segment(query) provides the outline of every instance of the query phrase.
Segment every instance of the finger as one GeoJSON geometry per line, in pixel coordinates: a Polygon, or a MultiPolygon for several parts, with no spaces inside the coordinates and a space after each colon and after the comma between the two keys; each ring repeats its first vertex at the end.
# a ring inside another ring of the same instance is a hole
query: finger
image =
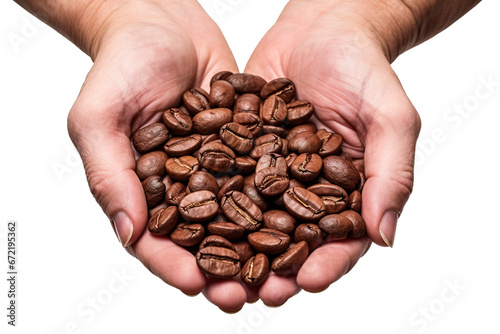
{"type": "Polygon", "coordinates": [[[324,244],[312,252],[299,271],[297,277],[297,282],[300,287],[309,292],[319,292],[324,290],[351,270],[358,260],[369,248],[370,242],[367,236],[363,238],[339,241],[329,242],[324,244]]]}
{"type": "Polygon", "coordinates": [[[301,290],[297,284],[295,277],[284,277],[277,275],[271,272],[269,276],[266,280],[262,285],[259,290],[259,296],[263,303],[269,306],[273,306],[275,307],[283,305],[287,300],[299,292],[301,290]]]}
{"type": "Polygon", "coordinates": [[[241,282],[235,279],[208,278],[206,287],[203,291],[204,296],[212,303],[219,307],[223,311],[229,313],[234,313],[239,311],[244,305],[247,300],[247,294],[241,282]]]}
{"type": "Polygon", "coordinates": [[[145,265],[153,274],[161,278],[163,281],[189,295],[195,295],[201,292],[206,285],[206,277],[198,268],[194,255],[185,249],[172,242],[169,238],[155,236],[146,230],[143,235],[131,246],[128,247],[129,252],[145,265]]]}

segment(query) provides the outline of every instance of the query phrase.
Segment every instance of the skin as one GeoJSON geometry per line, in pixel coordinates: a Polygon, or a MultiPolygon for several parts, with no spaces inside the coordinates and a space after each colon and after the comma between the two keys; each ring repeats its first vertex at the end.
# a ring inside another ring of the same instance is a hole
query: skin
{"type": "Polygon", "coordinates": [[[261,287],[246,287],[239,279],[221,280],[207,279],[198,268],[193,255],[167,238],[156,237],[147,231],[147,208],[140,182],[135,173],[135,157],[128,139],[136,130],[159,119],[163,110],[177,104],[182,93],[193,86],[207,89],[210,78],[220,70],[238,71],[232,54],[221,32],[196,1],[180,0],[109,1],[99,0],[64,1],[60,0],[17,0],[19,4],[65,35],[92,58],[94,63],[68,116],[68,131],[82,158],[91,191],[107,216],[126,250],[167,283],[190,295],[202,292],[206,298],[226,312],[236,312],[246,303],[261,299],[269,306],[279,306],[302,289],[313,292],[321,291],[347,273],[368,249],[372,241],[383,246],[392,246],[398,217],[412,190],[415,145],[420,127],[419,117],[389,65],[399,54],[436,34],[464,14],[480,1],[456,0],[452,8],[437,0],[387,0],[317,1],[291,0],[276,23],[260,42],[248,63],[246,71],[270,79],[285,76],[295,81],[300,99],[310,100],[316,108],[316,124],[344,135],[344,149],[354,157],[364,159],[367,179],[363,193],[363,214],[367,224],[368,236],[360,239],[326,243],[314,251],[294,278],[284,278],[272,274],[261,287]]]}

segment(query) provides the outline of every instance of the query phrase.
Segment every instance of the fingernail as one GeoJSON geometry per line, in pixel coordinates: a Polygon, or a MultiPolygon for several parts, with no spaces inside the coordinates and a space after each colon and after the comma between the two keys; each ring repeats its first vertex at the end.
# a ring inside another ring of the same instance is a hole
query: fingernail
{"type": "Polygon", "coordinates": [[[396,230],[399,214],[395,211],[386,211],[383,216],[381,220],[379,228],[379,232],[386,245],[392,248],[394,244],[396,230]]]}
{"type": "Polygon", "coordinates": [[[114,225],[117,236],[124,248],[128,246],[133,233],[133,227],[132,222],[129,216],[123,211],[118,211],[115,215],[112,220],[114,225]]]}

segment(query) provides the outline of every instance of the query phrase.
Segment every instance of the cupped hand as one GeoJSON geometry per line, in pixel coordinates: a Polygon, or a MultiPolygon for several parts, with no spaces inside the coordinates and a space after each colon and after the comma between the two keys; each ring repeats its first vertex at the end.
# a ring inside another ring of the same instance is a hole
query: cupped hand
{"type": "Polygon", "coordinates": [[[366,222],[368,236],[355,240],[327,242],[311,253],[295,278],[270,277],[260,289],[259,296],[267,305],[281,305],[301,288],[313,292],[321,291],[347,273],[368,249],[372,241],[383,246],[392,246],[398,218],[412,190],[415,146],[420,128],[420,118],[405,93],[388,60],[387,48],[361,14],[345,2],[308,1],[292,0],[285,8],[277,22],[260,42],[247,64],[246,72],[260,75],[268,80],[279,77],[287,77],[295,83],[299,99],[309,100],[315,107],[315,122],[319,128],[326,128],[343,135],[343,151],[348,153],[355,159],[364,159],[365,174],[367,179],[362,194],[362,214],[366,222]]]}
{"type": "Polygon", "coordinates": [[[135,172],[135,159],[130,140],[131,134],[145,125],[159,120],[162,111],[178,104],[183,92],[194,87],[208,88],[209,81],[213,74],[222,70],[237,71],[237,66],[224,38],[218,28],[202,9],[196,1],[162,0],[160,6],[153,2],[126,2],[110,13],[95,38],[90,52],[94,62],[68,118],[68,127],[71,138],[81,155],[91,191],[110,220],[121,243],[153,273],[169,284],[190,295],[203,291],[208,299],[225,311],[237,311],[248,299],[256,299],[239,282],[232,280],[215,283],[207,280],[205,276],[198,268],[193,255],[167,238],[154,236],[146,228],[148,211],[141,183],[135,172]]]}

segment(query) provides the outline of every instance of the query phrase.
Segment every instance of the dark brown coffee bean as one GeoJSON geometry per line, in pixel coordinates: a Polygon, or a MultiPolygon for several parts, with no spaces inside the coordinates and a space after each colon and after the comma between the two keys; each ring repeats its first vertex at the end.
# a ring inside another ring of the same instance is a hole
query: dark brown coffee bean
{"type": "Polygon", "coordinates": [[[178,206],[181,200],[187,195],[186,191],[186,187],[183,183],[179,182],[177,182],[173,184],[167,189],[165,199],[166,199],[166,203],[173,206],[178,206]]]}
{"type": "Polygon", "coordinates": [[[237,253],[240,257],[241,264],[242,263],[246,263],[253,255],[254,257],[254,252],[251,247],[249,243],[246,241],[241,241],[233,243],[233,247],[237,253]]]}
{"type": "Polygon", "coordinates": [[[240,258],[236,252],[230,249],[221,247],[207,247],[199,250],[196,256],[197,264],[201,271],[210,276],[221,278],[228,277],[232,277],[238,274],[241,268],[240,258]]]}
{"type": "Polygon", "coordinates": [[[279,169],[283,174],[287,174],[287,164],[285,158],[279,154],[275,153],[269,153],[264,155],[259,159],[255,168],[256,173],[263,169],[271,167],[279,169]]]}
{"type": "Polygon", "coordinates": [[[233,151],[228,147],[222,144],[214,142],[211,142],[207,144],[202,146],[198,152],[198,160],[201,166],[206,169],[213,172],[226,172],[230,170],[234,164],[235,155],[233,151]]]}
{"type": "Polygon", "coordinates": [[[203,226],[200,224],[191,224],[181,223],[170,233],[170,239],[175,243],[181,246],[186,247],[190,247],[199,244],[203,240],[205,232],[203,226]]]}
{"type": "Polygon", "coordinates": [[[308,101],[301,100],[295,101],[287,104],[287,114],[288,114],[287,118],[289,125],[296,125],[301,124],[309,120],[309,118],[313,115],[314,111],[313,105],[308,101]]]}
{"type": "Polygon", "coordinates": [[[359,213],[361,212],[362,198],[361,193],[357,190],[355,190],[349,195],[348,200],[348,209],[355,211],[359,213]]]}
{"type": "Polygon", "coordinates": [[[214,82],[218,81],[219,80],[225,80],[234,73],[230,72],[231,71],[221,71],[217,73],[211,78],[210,86],[212,86],[214,82]]]}
{"type": "Polygon", "coordinates": [[[262,219],[262,211],[258,208],[256,204],[252,202],[250,198],[241,192],[236,191],[232,191],[225,194],[224,195],[221,201],[221,208],[225,216],[231,221],[243,227],[248,231],[254,231],[260,227],[262,219]]]}
{"type": "Polygon", "coordinates": [[[262,101],[258,95],[252,94],[243,94],[237,98],[234,104],[233,109],[234,114],[241,113],[252,113],[256,115],[260,115],[260,108],[262,101]]]}
{"type": "Polygon", "coordinates": [[[298,156],[298,154],[296,153],[289,153],[285,158],[287,164],[287,168],[290,169],[293,163],[298,156]]]}
{"type": "Polygon", "coordinates": [[[270,255],[274,255],[279,254],[285,251],[289,246],[291,241],[290,237],[286,234],[274,229],[263,228],[255,232],[248,234],[248,242],[255,251],[258,252],[270,255]]]}
{"type": "Polygon", "coordinates": [[[257,255],[249,259],[244,266],[241,271],[241,277],[242,281],[249,285],[253,286],[257,286],[262,284],[267,278],[269,273],[269,261],[266,255],[262,253],[258,253],[257,255]]]}
{"type": "Polygon", "coordinates": [[[288,133],[286,129],[282,127],[278,126],[265,124],[265,125],[262,126],[262,135],[270,134],[274,134],[282,138],[282,141],[286,140],[284,138],[288,133]]]}
{"type": "Polygon", "coordinates": [[[223,195],[229,192],[234,190],[242,192],[244,180],[243,176],[239,175],[235,175],[235,176],[229,179],[220,189],[217,196],[219,201],[221,200],[223,195]]]}
{"type": "Polygon", "coordinates": [[[254,159],[258,159],[265,154],[270,153],[279,153],[282,148],[282,142],[281,138],[274,134],[268,134],[263,136],[256,138],[254,142],[254,149],[250,152],[250,156],[254,159]]]}
{"type": "Polygon", "coordinates": [[[153,150],[167,141],[169,132],[165,125],[161,123],[154,123],[140,129],[134,133],[132,137],[132,141],[135,148],[138,152],[144,153],[153,150]]]}
{"type": "Polygon", "coordinates": [[[202,139],[201,135],[197,134],[192,134],[185,137],[173,137],[166,142],[163,148],[168,155],[172,157],[177,157],[191,154],[201,147],[202,139]]]}
{"type": "Polygon", "coordinates": [[[281,169],[274,167],[269,167],[261,170],[255,174],[254,182],[256,187],[260,193],[264,196],[268,197],[272,197],[277,196],[284,192],[288,188],[289,180],[287,174],[281,169]]]}
{"type": "Polygon", "coordinates": [[[205,145],[205,144],[219,140],[219,136],[218,133],[215,133],[207,135],[202,135],[202,141],[201,146],[205,145]]]}
{"type": "Polygon", "coordinates": [[[360,172],[359,174],[360,178],[360,181],[357,188],[358,191],[361,192],[363,188],[366,181],[366,177],[365,177],[364,173],[360,172]]]}
{"type": "Polygon", "coordinates": [[[282,138],[282,150],[280,151],[280,155],[282,155],[284,157],[288,156],[290,153],[289,149],[288,148],[288,140],[282,138]]]}
{"type": "Polygon", "coordinates": [[[170,132],[176,135],[183,136],[191,133],[192,127],[192,122],[191,117],[187,115],[182,112],[177,108],[170,108],[163,112],[162,116],[162,120],[165,125],[170,132]]]}
{"type": "Polygon", "coordinates": [[[233,122],[236,123],[240,124],[246,127],[252,134],[255,137],[259,136],[262,131],[263,123],[262,119],[257,115],[252,113],[238,113],[233,115],[233,122]]]}
{"type": "Polygon", "coordinates": [[[195,192],[189,194],[184,197],[179,204],[178,208],[181,215],[186,221],[195,222],[201,222],[206,221],[212,218],[217,215],[219,208],[215,194],[209,191],[203,190],[195,192]]]}
{"type": "Polygon", "coordinates": [[[359,174],[355,166],[350,162],[346,159],[340,156],[330,156],[323,159],[323,175],[328,181],[341,187],[347,192],[349,193],[356,189],[358,184],[360,180],[359,174]]]}
{"type": "Polygon", "coordinates": [[[154,175],[149,177],[142,181],[142,185],[145,195],[148,208],[151,208],[157,205],[164,199],[166,190],[165,185],[162,181],[162,176],[154,175]]]}
{"type": "Polygon", "coordinates": [[[309,254],[309,250],[308,245],[305,241],[302,241],[292,246],[284,253],[279,256],[273,260],[271,267],[272,271],[281,276],[289,276],[297,274],[299,270],[302,265],[306,260],[309,254]]]}
{"type": "Polygon", "coordinates": [[[289,131],[286,137],[287,140],[289,141],[296,135],[302,132],[312,132],[316,133],[318,131],[317,130],[316,126],[312,123],[307,122],[309,123],[305,123],[297,125],[291,129],[289,131]]]}
{"type": "Polygon", "coordinates": [[[178,181],[187,181],[192,174],[199,170],[200,166],[198,160],[191,156],[187,155],[185,156],[177,157],[168,159],[166,163],[166,170],[168,174],[174,179],[178,181]]]}
{"type": "Polygon", "coordinates": [[[309,251],[311,252],[321,245],[326,235],[317,224],[308,223],[306,224],[302,224],[298,226],[295,231],[294,238],[294,243],[298,243],[302,241],[306,241],[309,247],[309,251]]]}
{"type": "Polygon", "coordinates": [[[259,94],[266,83],[264,79],[259,76],[246,73],[236,73],[226,78],[226,79],[235,89],[238,94],[243,94],[248,93],[259,94]]]}
{"type": "Polygon", "coordinates": [[[166,235],[174,229],[177,224],[179,214],[178,213],[177,207],[173,206],[169,206],[171,207],[159,209],[149,220],[148,225],[148,229],[152,234],[159,235],[166,235]]]}
{"type": "Polygon", "coordinates": [[[178,107],[179,111],[188,116],[191,116],[191,114],[187,108],[183,105],[182,105],[178,107]]]}
{"type": "Polygon", "coordinates": [[[201,243],[199,247],[199,249],[201,249],[207,247],[220,247],[227,248],[233,250],[234,250],[231,242],[225,238],[221,236],[215,235],[211,235],[206,237],[205,238],[201,243]]]}
{"type": "Polygon", "coordinates": [[[347,207],[347,203],[348,199],[347,194],[344,189],[336,185],[330,184],[316,184],[306,188],[310,191],[314,193],[319,196],[325,205],[327,215],[341,212],[347,207]]]}
{"type": "Polygon", "coordinates": [[[298,156],[294,161],[290,168],[290,171],[294,178],[300,181],[304,182],[308,182],[313,180],[320,175],[322,167],[322,160],[318,154],[303,153],[298,156]]]}
{"type": "Polygon", "coordinates": [[[278,78],[268,82],[265,86],[263,86],[260,94],[261,98],[265,100],[272,95],[276,95],[283,99],[287,103],[291,102],[295,96],[295,86],[292,81],[286,78],[278,78]]]}
{"type": "Polygon", "coordinates": [[[255,160],[247,156],[243,156],[245,157],[236,157],[235,160],[234,169],[238,172],[244,173],[248,173],[253,172],[257,163],[255,160]]]}
{"type": "Polygon", "coordinates": [[[254,175],[252,175],[252,184],[248,184],[244,185],[243,190],[242,192],[249,197],[252,202],[256,204],[261,211],[264,212],[268,209],[268,200],[260,194],[260,193],[253,183],[254,175]]]}
{"type": "Polygon", "coordinates": [[[245,231],[243,227],[233,223],[229,222],[212,222],[207,225],[207,229],[210,234],[222,236],[228,240],[233,241],[238,239],[242,237],[245,231]]]}
{"type": "Polygon", "coordinates": [[[155,151],[144,154],[136,161],[136,166],[135,171],[141,181],[153,175],[157,175],[162,176],[165,174],[165,164],[168,157],[166,153],[162,151],[155,151]]]}
{"type": "Polygon", "coordinates": [[[279,126],[286,120],[287,116],[287,110],[285,102],[281,98],[276,95],[272,95],[264,101],[261,110],[261,117],[265,125],[270,125],[279,126]]]}
{"type": "Polygon", "coordinates": [[[321,147],[322,143],[318,136],[314,133],[310,132],[301,132],[296,135],[288,141],[288,150],[291,151],[299,153],[297,154],[306,153],[318,153],[321,147]]]}
{"type": "Polygon", "coordinates": [[[263,213],[263,227],[277,230],[287,234],[290,234],[294,232],[295,228],[296,220],[288,212],[280,210],[271,210],[263,213]]]}
{"type": "Polygon", "coordinates": [[[356,168],[360,173],[364,173],[364,159],[355,159],[351,161],[356,168]]]}
{"type": "Polygon", "coordinates": [[[219,136],[223,143],[239,154],[243,155],[251,151],[253,147],[254,138],[251,132],[244,126],[238,123],[232,122],[233,123],[228,123],[221,127],[219,132],[219,136]]]}
{"type": "Polygon", "coordinates": [[[297,187],[306,188],[307,188],[304,184],[297,180],[292,178],[290,181],[289,188],[297,187]]]}
{"type": "Polygon", "coordinates": [[[220,80],[215,82],[211,85],[211,89],[209,95],[209,103],[212,108],[231,108],[235,100],[235,90],[233,86],[227,81],[220,80]]]}
{"type": "Polygon", "coordinates": [[[167,208],[168,206],[166,202],[162,201],[157,205],[151,208],[148,208],[148,217],[151,218],[155,213],[161,209],[167,208]]]}
{"type": "Polygon", "coordinates": [[[218,173],[215,178],[217,182],[217,186],[220,188],[218,189],[223,188],[221,187],[225,185],[224,184],[232,177],[228,174],[222,173],[218,173]]]}
{"type": "Polygon", "coordinates": [[[195,192],[203,190],[207,190],[215,194],[218,194],[219,188],[216,179],[213,175],[207,172],[203,171],[198,171],[192,175],[189,179],[188,184],[188,188],[190,192],[195,192]]]}
{"type": "Polygon", "coordinates": [[[193,130],[197,133],[205,135],[214,133],[218,133],[221,127],[225,124],[231,122],[232,118],[232,110],[225,108],[216,108],[202,111],[198,113],[194,116],[192,120],[193,124],[193,130]]]}
{"type": "Polygon", "coordinates": [[[350,210],[342,211],[339,215],[346,217],[350,220],[353,225],[353,229],[348,235],[349,238],[358,238],[366,234],[366,225],[364,220],[362,216],[358,213],[354,211],[350,210]]]}
{"type": "Polygon", "coordinates": [[[332,155],[339,155],[340,151],[343,140],[342,136],[329,131],[324,129],[321,129],[316,132],[316,134],[320,139],[322,143],[318,153],[322,158],[332,155]]]}
{"type": "Polygon", "coordinates": [[[328,233],[333,240],[339,240],[347,238],[347,236],[353,229],[353,225],[351,221],[346,217],[339,214],[332,214],[324,216],[319,222],[318,225],[324,232],[328,233]]]}
{"type": "Polygon", "coordinates": [[[183,94],[182,98],[184,105],[193,116],[202,111],[210,108],[208,98],[209,94],[201,88],[193,89],[187,91],[183,94]]]}
{"type": "Polygon", "coordinates": [[[322,218],[325,214],[325,205],[319,197],[313,193],[303,188],[296,187],[289,189],[284,193],[283,202],[288,212],[298,219],[307,222],[315,222],[322,218]]]}

